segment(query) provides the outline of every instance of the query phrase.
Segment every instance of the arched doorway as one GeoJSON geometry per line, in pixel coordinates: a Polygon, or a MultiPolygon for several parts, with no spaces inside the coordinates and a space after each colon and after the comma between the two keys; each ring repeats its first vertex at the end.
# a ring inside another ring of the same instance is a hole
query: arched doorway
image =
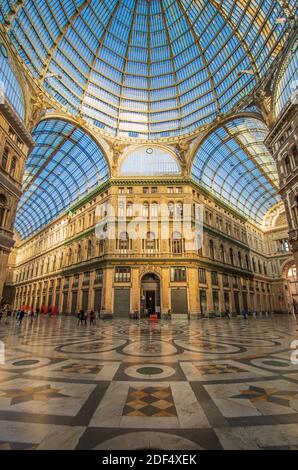
{"type": "Polygon", "coordinates": [[[147,273],[142,277],[141,282],[141,312],[143,316],[149,316],[152,314],[156,314],[160,319],[160,314],[161,310],[160,305],[160,279],[156,274],[152,273],[147,273]]]}

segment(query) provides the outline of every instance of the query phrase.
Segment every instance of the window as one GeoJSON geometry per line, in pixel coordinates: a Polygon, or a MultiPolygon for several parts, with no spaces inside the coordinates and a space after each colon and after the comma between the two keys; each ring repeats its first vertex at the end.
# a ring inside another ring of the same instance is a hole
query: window
{"type": "Polygon", "coordinates": [[[89,272],[84,272],[83,279],[83,285],[86,286],[84,285],[89,285],[90,281],[90,272],[88,271],[89,272]]]}
{"type": "Polygon", "coordinates": [[[285,162],[285,166],[286,174],[289,175],[291,174],[291,165],[290,158],[287,156],[286,155],[285,162]]]}
{"type": "Polygon", "coordinates": [[[223,244],[221,244],[220,247],[220,260],[221,262],[225,262],[225,253],[223,244]]]}
{"type": "Polygon", "coordinates": [[[125,194],[125,188],[123,187],[119,187],[118,190],[118,194],[125,194]]]}
{"type": "Polygon", "coordinates": [[[199,276],[199,283],[201,283],[206,284],[206,270],[202,268],[199,268],[198,272],[199,276]]]}
{"type": "Polygon", "coordinates": [[[129,267],[116,267],[115,270],[115,282],[130,282],[131,276],[131,271],[129,267]]]}
{"type": "Polygon", "coordinates": [[[79,279],[79,274],[75,274],[73,278],[73,280],[72,287],[75,288],[73,287],[78,287],[79,279]]]}
{"type": "Polygon", "coordinates": [[[233,267],[234,265],[234,255],[233,250],[234,249],[230,248],[230,262],[233,267]]]}
{"type": "Polygon", "coordinates": [[[144,217],[148,218],[149,214],[149,205],[146,201],[144,204],[143,202],[143,212],[142,210],[143,214],[142,212],[143,217],[144,217]]]}
{"type": "Polygon", "coordinates": [[[153,232],[148,232],[147,235],[145,242],[145,247],[147,252],[153,252],[156,250],[156,246],[157,242],[155,235],[153,232]]]}
{"type": "Polygon", "coordinates": [[[132,202],[128,202],[127,204],[126,211],[127,217],[132,217],[133,215],[133,204],[132,202]]]}
{"type": "Polygon", "coordinates": [[[10,167],[10,175],[13,177],[15,177],[16,170],[17,160],[15,156],[12,159],[10,167]]]}
{"type": "Polygon", "coordinates": [[[174,204],[173,202],[169,202],[168,205],[168,212],[169,218],[173,218],[174,214],[174,204]]]}
{"type": "Polygon", "coordinates": [[[148,194],[149,192],[149,188],[147,187],[143,187],[143,194],[148,194]]]}
{"type": "Polygon", "coordinates": [[[223,281],[223,285],[224,287],[228,287],[229,285],[229,277],[228,275],[224,273],[222,276],[223,281]]]}
{"type": "Polygon", "coordinates": [[[241,253],[242,252],[238,251],[238,262],[240,267],[242,268],[242,258],[241,253]]]}
{"type": "Polygon", "coordinates": [[[87,253],[87,257],[90,258],[92,257],[92,241],[90,240],[88,240],[87,253]]]}
{"type": "Polygon", "coordinates": [[[154,194],[158,193],[158,188],[156,187],[152,187],[151,189],[151,193],[154,194]]]}
{"type": "Polygon", "coordinates": [[[119,238],[119,250],[122,251],[127,251],[129,248],[129,238],[127,232],[121,232],[119,238]]]}
{"type": "Polygon", "coordinates": [[[2,166],[3,170],[6,170],[8,161],[8,157],[9,153],[7,148],[5,148],[3,153],[2,160],[2,166]]]}
{"type": "Polygon", "coordinates": [[[169,194],[174,193],[174,188],[173,187],[169,187],[168,186],[167,191],[169,194]]]}
{"type": "Polygon", "coordinates": [[[6,197],[2,194],[0,194],[0,226],[4,226],[5,222],[5,214],[7,209],[6,208],[7,201],[6,197]]]}
{"type": "Polygon", "coordinates": [[[211,259],[214,259],[214,244],[213,240],[209,240],[209,255],[211,259]]]}
{"type": "Polygon", "coordinates": [[[218,273],[214,271],[211,272],[211,277],[212,285],[218,285],[218,273]]]}
{"type": "Polygon", "coordinates": [[[238,288],[239,285],[237,276],[233,276],[233,286],[234,288],[238,288]]]}
{"type": "Polygon", "coordinates": [[[178,254],[178,253],[182,253],[183,247],[183,241],[180,232],[173,232],[172,247],[172,252],[178,254]]]}
{"type": "Polygon", "coordinates": [[[132,187],[128,187],[127,190],[127,194],[133,194],[133,188],[132,187]]]}
{"type": "Polygon", "coordinates": [[[124,202],[119,202],[118,207],[118,217],[124,217],[125,214],[124,209],[125,211],[125,206],[124,202]]]}
{"type": "Polygon", "coordinates": [[[171,282],[185,282],[186,280],[186,268],[184,267],[173,267],[175,268],[171,268],[171,282]]]}
{"type": "Polygon", "coordinates": [[[151,215],[152,218],[157,218],[158,216],[158,203],[154,202],[151,205],[151,211],[150,209],[151,215]]]}
{"type": "Polygon", "coordinates": [[[102,283],[103,279],[103,269],[101,268],[97,269],[96,268],[95,275],[95,284],[102,283]]]}
{"type": "Polygon", "coordinates": [[[182,187],[176,187],[176,191],[175,192],[179,194],[183,193],[182,192],[182,187]]]}

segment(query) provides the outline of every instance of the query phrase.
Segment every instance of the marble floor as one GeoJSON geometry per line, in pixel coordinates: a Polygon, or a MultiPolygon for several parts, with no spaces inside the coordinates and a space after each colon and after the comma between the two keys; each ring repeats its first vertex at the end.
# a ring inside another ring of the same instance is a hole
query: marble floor
{"type": "Polygon", "coordinates": [[[298,449],[298,366],[291,362],[291,343],[298,338],[297,326],[294,317],[277,315],[245,320],[239,318],[186,321],[161,321],[157,322],[125,320],[99,321],[93,326],[78,326],[75,318],[39,318],[32,323],[26,318],[20,327],[14,319],[10,324],[0,323],[0,339],[5,348],[5,361],[0,367],[0,449],[236,449],[298,449]]]}

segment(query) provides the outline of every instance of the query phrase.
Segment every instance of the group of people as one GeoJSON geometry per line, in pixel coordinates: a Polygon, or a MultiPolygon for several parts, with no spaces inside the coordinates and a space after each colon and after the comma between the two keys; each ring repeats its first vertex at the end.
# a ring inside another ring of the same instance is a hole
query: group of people
{"type": "Polygon", "coordinates": [[[77,324],[79,325],[83,325],[83,323],[86,327],[89,317],[89,324],[91,325],[96,323],[96,319],[98,318],[98,313],[92,310],[88,313],[89,312],[82,309],[81,309],[78,314],[78,320],[77,324]]]}
{"type": "Polygon", "coordinates": [[[0,323],[2,320],[2,318],[5,318],[5,323],[7,324],[9,323],[11,318],[13,314],[13,310],[10,304],[3,304],[0,309],[0,323]]]}

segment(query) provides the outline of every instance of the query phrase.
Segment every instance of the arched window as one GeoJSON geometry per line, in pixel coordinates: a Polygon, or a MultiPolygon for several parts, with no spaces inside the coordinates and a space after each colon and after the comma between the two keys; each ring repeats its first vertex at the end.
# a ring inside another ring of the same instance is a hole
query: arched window
{"type": "Polygon", "coordinates": [[[56,269],[56,254],[53,259],[52,267],[52,271],[55,271],[56,269]]]}
{"type": "Polygon", "coordinates": [[[238,251],[238,262],[240,267],[242,268],[242,256],[240,251],[238,251]]]}
{"type": "Polygon", "coordinates": [[[87,257],[88,259],[92,257],[92,241],[90,240],[88,240],[87,251],[87,257]]]}
{"type": "Polygon", "coordinates": [[[157,202],[153,202],[151,205],[150,209],[151,217],[153,218],[157,218],[158,216],[158,204],[157,202]]]}
{"type": "Polygon", "coordinates": [[[215,257],[214,243],[213,240],[209,240],[209,255],[211,259],[214,259],[215,257]]]}
{"type": "Polygon", "coordinates": [[[5,224],[5,215],[7,208],[6,210],[7,201],[6,197],[2,194],[0,194],[0,225],[2,228],[5,224]]]}
{"type": "Polygon", "coordinates": [[[298,166],[298,153],[297,146],[295,145],[292,150],[292,153],[295,164],[295,166],[298,166]]]}
{"type": "Polygon", "coordinates": [[[73,261],[73,253],[72,248],[69,248],[68,259],[68,265],[71,265],[73,261]]]}
{"type": "Polygon", "coordinates": [[[60,258],[60,268],[64,267],[63,266],[63,263],[64,253],[62,250],[60,258]]]}
{"type": "Polygon", "coordinates": [[[124,202],[120,201],[118,205],[118,217],[124,217],[125,213],[125,206],[124,202]]]}
{"type": "Polygon", "coordinates": [[[174,204],[173,202],[169,202],[168,205],[168,214],[169,218],[173,218],[174,216],[174,204]]]}
{"type": "Polygon", "coordinates": [[[260,260],[258,260],[258,272],[261,273],[262,273],[262,268],[260,260]]]}
{"type": "Polygon", "coordinates": [[[80,243],[78,246],[77,253],[77,262],[81,262],[82,258],[82,251],[80,243]]]}
{"type": "Polygon", "coordinates": [[[10,175],[13,177],[15,177],[16,173],[17,159],[14,155],[14,157],[12,159],[10,167],[10,175]]]}
{"type": "Polygon", "coordinates": [[[263,262],[263,271],[266,276],[267,274],[267,269],[266,264],[267,263],[263,262]]]}
{"type": "Polygon", "coordinates": [[[245,258],[246,267],[249,271],[250,267],[249,258],[247,254],[246,253],[245,258]]]}
{"type": "Polygon", "coordinates": [[[234,253],[232,248],[231,247],[229,251],[230,253],[230,262],[233,267],[234,265],[234,253]]]}
{"type": "Polygon", "coordinates": [[[176,217],[177,219],[181,219],[183,216],[183,204],[181,202],[177,202],[175,205],[175,209],[176,217]]]}
{"type": "Polygon", "coordinates": [[[148,218],[149,214],[149,206],[148,202],[144,202],[143,204],[143,208],[142,213],[143,217],[144,217],[148,218]]]}
{"type": "Polygon", "coordinates": [[[254,257],[253,256],[252,261],[253,271],[256,272],[256,265],[254,257]]]}
{"type": "Polygon", "coordinates": [[[286,156],[284,161],[285,163],[286,174],[289,175],[291,174],[291,165],[290,158],[287,156],[286,156]]]}
{"type": "Polygon", "coordinates": [[[225,253],[223,244],[221,244],[220,247],[220,258],[221,262],[225,262],[225,253]]]}
{"type": "Polygon", "coordinates": [[[183,242],[182,237],[180,232],[176,231],[174,233],[173,231],[172,246],[172,252],[178,254],[182,253],[183,249],[183,242]]]}
{"type": "Polygon", "coordinates": [[[127,204],[126,213],[127,217],[133,217],[133,204],[132,202],[128,202],[127,204]]]}
{"type": "Polygon", "coordinates": [[[2,161],[1,166],[2,164],[2,169],[6,171],[7,167],[8,161],[9,152],[7,147],[5,147],[3,152],[2,161]]]}

